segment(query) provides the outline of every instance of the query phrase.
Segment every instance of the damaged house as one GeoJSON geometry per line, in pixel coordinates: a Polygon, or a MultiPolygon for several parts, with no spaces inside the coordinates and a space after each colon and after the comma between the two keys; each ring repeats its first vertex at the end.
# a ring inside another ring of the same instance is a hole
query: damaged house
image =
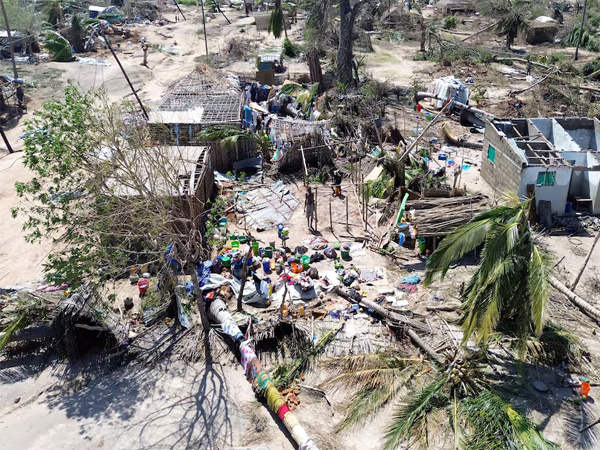
{"type": "Polygon", "coordinates": [[[528,194],[535,193],[536,205],[539,211],[541,201],[550,208],[552,214],[561,214],[568,210],[567,203],[571,202],[576,210],[596,214],[600,213],[600,155],[598,151],[600,143],[600,120],[586,118],[540,118],[536,119],[519,119],[497,120],[487,123],[483,151],[481,173],[484,180],[500,193],[516,191],[520,197],[525,198],[528,194]]]}
{"type": "Polygon", "coordinates": [[[241,127],[244,98],[242,91],[238,88],[223,74],[207,66],[201,66],[177,82],[171,87],[156,110],[152,112],[149,120],[153,141],[160,144],[170,146],[195,146],[210,145],[212,151],[211,162],[214,169],[225,172],[231,169],[233,162],[256,156],[256,147],[253,141],[240,141],[234,151],[229,151],[215,142],[201,142],[200,133],[204,129],[217,126],[230,126],[241,127]]]}

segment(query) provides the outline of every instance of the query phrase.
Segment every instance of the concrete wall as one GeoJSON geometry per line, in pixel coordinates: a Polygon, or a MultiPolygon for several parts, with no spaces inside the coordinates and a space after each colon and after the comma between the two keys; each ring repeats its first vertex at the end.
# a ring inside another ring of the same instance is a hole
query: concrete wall
{"type": "MultiPolygon", "coordinates": [[[[589,195],[589,189],[588,182],[584,175],[584,171],[573,171],[569,191],[569,195],[576,196],[585,196],[589,195]]],[[[583,166],[587,167],[587,159],[588,161],[587,153],[581,152],[562,152],[561,155],[567,162],[571,162],[579,166],[583,166]]]]}
{"type": "Polygon", "coordinates": [[[562,214],[564,213],[570,186],[572,169],[568,167],[552,167],[548,168],[539,166],[534,166],[525,168],[522,173],[522,177],[519,189],[519,196],[524,199],[527,194],[527,185],[534,185],[536,184],[539,173],[548,171],[556,173],[554,186],[535,186],[536,207],[540,200],[546,200],[551,202],[552,208],[552,213],[562,214]]]}
{"type": "Polygon", "coordinates": [[[506,139],[503,139],[504,134],[498,131],[492,124],[488,123],[486,127],[484,146],[482,152],[482,158],[481,175],[486,182],[500,194],[512,192],[518,192],[521,182],[521,174],[522,168],[526,161],[523,156],[517,154],[506,139]],[[493,164],[488,160],[488,148],[490,144],[496,149],[495,160],[493,164]]]}
{"type": "Polygon", "coordinates": [[[575,151],[579,151],[581,148],[569,133],[553,118],[552,137],[551,142],[555,145],[556,150],[561,151],[566,151],[570,150],[575,151]]]}
{"type": "Polygon", "coordinates": [[[592,200],[592,214],[600,214],[600,172],[589,172],[585,172],[584,176],[588,184],[588,188],[589,192],[588,195],[592,200]]]}
{"type": "Polygon", "coordinates": [[[595,121],[588,118],[577,118],[562,118],[554,119],[571,137],[583,150],[596,150],[598,147],[597,142],[598,142],[596,130],[595,121]]]}

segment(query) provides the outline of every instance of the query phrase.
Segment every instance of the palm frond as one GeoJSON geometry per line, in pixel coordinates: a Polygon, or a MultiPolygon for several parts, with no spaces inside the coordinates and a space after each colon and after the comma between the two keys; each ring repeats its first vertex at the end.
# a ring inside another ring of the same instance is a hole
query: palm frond
{"type": "Polygon", "coordinates": [[[301,85],[294,83],[289,83],[284,85],[283,85],[280,90],[280,94],[281,93],[285,95],[294,96],[303,90],[303,88],[301,85]]]}
{"type": "Polygon", "coordinates": [[[380,377],[380,381],[371,380],[368,387],[360,390],[354,397],[347,408],[345,418],[338,426],[338,431],[343,431],[359,423],[363,423],[371,415],[376,413],[396,398],[397,393],[411,373],[407,368],[402,370],[398,369],[387,369],[386,382],[381,382],[381,374],[372,374],[376,377],[380,377]]]}
{"type": "Polygon", "coordinates": [[[328,344],[332,342],[335,337],[344,325],[342,321],[338,326],[327,332],[317,343],[314,348],[312,348],[303,355],[294,363],[290,365],[280,365],[276,370],[273,377],[275,383],[278,388],[289,386],[292,382],[304,372],[308,370],[314,363],[316,359],[323,354],[328,344]]]}
{"type": "Polygon", "coordinates": [[[46,41],[44,47],[49,50],[52,54],[53,61],[62,62],[66,62],[70,60],[72,56],[72,51],[70,43],[63,37],[58,33],[54,31],[48,31],[46,37],[46,41]]]}
{"type": "Polygon", "coordinates": [[[454,232],[445,238],[434,253],[429,258],[426,269],[426,274],[424,282],[425,286],[429,285],[438,273],[443,280],[451,265],[455,261],[461,258],[467,253],[472,251],[483,243],[492,224],[494,216],[490,214],[480,218],[476,217],[470,222],[457,228],[454,232]]]}
{"type": "Polygon", "coordinates": [[[400,407],[392,416],[392,421],[385,434],[384,441],[383,450],[394,450],[404,442],[409,446],[413,446],[424,448],[426,443],[427,421],[427,417],[434,409],[441,408],[447,405],[450,400],[441,392],[448,379],[447,375],[436,382],[425,387],[406,404],[400,407]]]}
{"type": "Polygon", "coordinates": [[[280,6],[276,6],[273,10],[269,19],[268,28],[268,32],[273,34],[274,38],[278,39],[282,36],[284,28],[284,17],[283,12],[280,6]]]}
{"type": "Polygon", "coordinates": [[[470,430],[469,435],[464,441],[464,445],[471,450],[503,450],[508,449],[547,450],[554,450],[558,448],[555,444],[545,439],[537,426],[533,423],[522,413],[516,409],[507,401],[492,390],[485,390],[480,395],[464,399],[461,404],[461,415],[469,425],[470,430]]]}
{"type": "Polygon", "coordinates": [[[529,353],[536,362],[549,366],[553,366],[567,361],[572,365],[576,367],[580,366],[584,349],[582,343],[578,337],[574,334],[553,323],[547,322],[541,334],[538,338],[534,337],[527,342],[529,353]]]}
{"type": "Polygon", "coordinates": [[[542,251],[536,246],[532,244],[531,258],[529,264],[529,277],[528,281],[529,293],[529,299],[531,306],[531,315],[535,331],[538,336],[542,333],[545,322],[546,307],[550,292],[549,276],[551,275],[552,267],[549,256],[542,251]]]}

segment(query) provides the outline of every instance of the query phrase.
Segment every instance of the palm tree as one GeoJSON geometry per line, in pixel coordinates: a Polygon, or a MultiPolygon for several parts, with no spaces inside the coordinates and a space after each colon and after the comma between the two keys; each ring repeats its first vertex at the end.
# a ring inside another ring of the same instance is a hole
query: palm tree
{"type": "Polygon", "coordinates": [[[425,285],[429,285],[438,274],[443,280],[452,263],[482,245],[481,262],[463,293],[463,314],[464,344],[475,332],[483,343],[501,322],[510,323],[519,342],[519,358],[524,358],[527,348],[527,339],[531,332],[540,337],[546,320],[545,312],[550,288],[551,267],[548,255],[537,246],[529,222],[530,213],[534,199],[522,201],[515,194],[506,197],[505,203],[493,209],[476,216],[468,223],[458,228],[441,242],[440,246],[431,256],[426,269],[425,285]]]}
{"type": "Polygon", "coordinates": [[[535,424],[508,402],[500,392],[493,387],[479,368],[485,354],[484,349],[477,353],[451,363],[444,372],[432,377],[426,382],[419,381],[427,377],[427,361],[402,357],[394,353],[354,356],[329,361],[328,366],[337,372],[336,376],[325,383],[324,387],[338,387],[344,389],[355,389],[347,409],[345,419],[340,423],[338,432],[360,423],[400,397],[402,390],[408,386],[414,392],[394,410],[384,439],[383,450],[393,450],[403,444],[411,448],[430,449],[429,437],[434,429],[454,434],[455,448],[468,448],[472,450],[504,449],[523,450],[555,450],[556,445],[545,439],[535,424]],[[441,420],[442,415],[449,417],[450,421],[441,420]]]}
{"type": "Polygon", "coordinates": [[[268,28],[268,32],[274,34],[272,35],[277,39],[281,38],[282,32],[284,32],[286,40],[288,38],[287,31],[281,0],[275,0],[275,6],[271,14],[269,21],[268,28]]]}
{"type": "Polygon", "coordinates": [[[503,16],[498,24],[498,29],[501,35],[506,36],[506,49],[511,51],[511,47],[518,35],[519,31],[524,31],[527,27],[527,23],[524,16],[520,10],[513,8],[503,16]]]}

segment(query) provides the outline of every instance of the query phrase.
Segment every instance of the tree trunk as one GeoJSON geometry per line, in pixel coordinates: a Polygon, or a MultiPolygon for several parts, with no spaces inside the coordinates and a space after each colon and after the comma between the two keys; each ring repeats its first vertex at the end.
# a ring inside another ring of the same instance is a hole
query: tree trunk
{"type": "Polygon", "coordinates": [[[319,83],[318,91],[318,95],[321,95],[324,91],[324,85],[321,64],[319,58],[319,54],[317,49],[313,49],[307,52],[307,60],[309,67],[311,82],[314,83],[319,83]]]}
{"type": "MultiPolygon", "coordinates": [[[[10,342],[27,341],[45,339],[53,337],[55,336],[54,330],[51,325],[43,325],[39,326],[26,328],[13,332],[7,341],[10,342]]],[[[6,333],[4,332],[0,332],[0,339],[2,339],[6,333]]]]}
{"type": "Polygon", "coordinates": [[[341,0],[339,4],[340,12],[340,24],[339,43],[337,59],[338,81],[348,87],[352,84],[352,67],[353,51],[353,30],[355,18],[361,3],[357,3],[354,7],[351,7],[350,0],[341,0]]]}
{"type": "Polygon", "coordinates": [[[594,250],[597,243],[600,238],[600,232],[598,232],[596,236],[592,246],[589,252],[579,273],[572,285],[570,287],[573,292],[575,290],[588,263],[592,255],[594,250]]]}
{"type": "Polygon", "coordinates": [[[413,343],[436,362],[441,365],[443,365],[442,358],[424,340],[420,338],[416,332],[410,326],[415,326],[423,329],[427,329],[427,327],[419,322],[408,318],[400,314],[394,314],[390,311],[375,303],[364,299],[358,294],[353,295],[353,291],[348,292],[342,288],[338,288],[337,293],[342,297],[352,302],[355,302],[366,308],[371,309],[379,315],[387,319],[392,322],[401,323],[405,325],[404,329],[413,343]]]}
{"type": "Polygon", "coordinates": [[[202,326],[203,330],[205,351],[205,357],[207,362],[211,361],[211,353],[209,339],[209,334],[210,326],[207,313],[204,299],[200,287],[196,271],[195,269],[191,271],[191,277],[195,292],[198,309],[200,313],[202,326]]]}
{"type": "Polygon", "coordinates": [[[587,5],[588,1],[586,0],[583,7],[583,11],[581,23],[579,33],[574,59],[576,62],[578,59],[579,53],[579,49],[582,41],[584,22],[585,24],[585,18],[587,9],[587,5]]]}
{"type": "Polygon", "coordinates": [[[600,320],[600,311],[570,290],[563,284],[559,280],[552,276],[549,276],[549,281],[552,286],[566,297],[576,306],[580,309],[585,313],[597,320],[600,320]]]}

